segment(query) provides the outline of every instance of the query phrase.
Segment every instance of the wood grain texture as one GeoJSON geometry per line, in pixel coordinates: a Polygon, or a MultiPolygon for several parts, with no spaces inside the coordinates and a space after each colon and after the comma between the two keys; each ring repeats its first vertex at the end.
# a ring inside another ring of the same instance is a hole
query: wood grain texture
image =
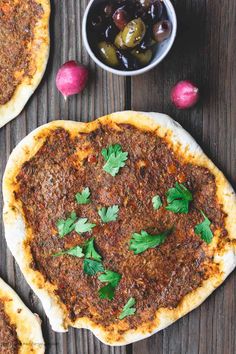
{"type": "MultiPolygon", "coordinates": [[[[8,157],[15,145],[27,134],[38,126],[54,119],[68,119],[82,121],[88,121],[104,114],[123,109],[129,109],[165,112],[181,123],[196,139],[208,154],[236,187],[236,67],[235,63],[236,51],[236,0],[180,0],[173,1],[177,11],[179,25],[177,38],[174,47],[164,62],[151,72],[135,78],[126,79],[111,75],[99,69],[89,58],[82,44],[81,35],[81,21],[87,0],[53,0],[51,22],[51,50],[49,62],[44,79],[20,116],[0,130],[0,177],[3,174],[8,157]],[[71,97],[66,103],[55,87],[55,75],[60,65],[70,59],[77,59],[90,67],[90,82],[83,94],[71,97]],[[187,111],[177,111],[171,104],[169,98],[170,89],[175,82],[184,78],[191,79],[198,84],[202,92],[202,100],[194,109],[187,111]]],[[[235,319],[236,305],[235,289],[236,285],[236,277],[233,273],[229,278],[202,306],[180,320],[174,325],[148,339],[126,347],[112,348],[102,344],[88,331],[71,329],[65,334],[57,334],[51,330],[40,303],[26,283],[6,246],[2,222],[0,228],[0,274],[18,293],[31,310],[40,314],[43,321],[43,330],[48,353],[56,354],[236,354],[236,323],[235,319]]]]}
{"type": "MultiPolygon", "coordinates": [[[[132,79],[131,88],[131,109],[165,112],[181,123],[197,140],[209,156],[224,172],[235,188],[236,182],[236,71],[235,59],[236,45],[235,39],[236,27],[236,2],[232,0],[219,1],[193,0],[176,0],[174,3],[177,13],[179,27],[176,41],[172,50],[168,56],[160,66],[148,74],[132,79]],[[202,95],[202,100],[195,108],[188,111],[177,111],[170,103],[170,90],[174,83],[183,79],[194,80],[201,89],[202,95]],[[136,89],[140,87],[144,88],[142,90],[136,89]]],[[[200,307],[165,330],[148,339],[133,345],[133,354],[236,354],[236,323],[235,319],[236,303],[235,291],[236,277],[233,273],[222,286],[200,307]]]]}

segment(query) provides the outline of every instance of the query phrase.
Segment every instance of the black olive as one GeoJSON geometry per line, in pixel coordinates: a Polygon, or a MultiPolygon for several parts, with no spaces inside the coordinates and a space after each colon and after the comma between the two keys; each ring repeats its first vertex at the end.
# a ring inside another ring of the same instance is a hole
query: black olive
{"type": "Polygon", "coordinates": [[[151,3],[150,8],[148,12],[149,15],[151,20],[153,23],[157,22],[161,18],[163,10],[163,5],[161,1],[160,0],[156,0],[151,3]]]}
{"type": "Polygon", "coordinates": [[[152,37],[153,33],[152,30],[153,29],[149,26],[146,27],[146,32],[144,37],[142,41],[141,42],[138,47],[141,51],[145,51],[150,48],[155,44],[155,42],[152,37]]]}
{"type": "Polygon", "coordinates": [[[142,17],[140,18],[145,19],[146,15],[147,15],[147,11],[146,11],[145,7],[143,7],[138,1],[135,5],[134,12],[134,16],[135,18],[142,17]]]}
{"type": "Polygon", "coordinates": [[[98,15],[96,15],[92,17],[91,20],[91,26],[93,30],[97,30],[96,31],[101,29],[103,25],[103,21],[102,16],[98,15]]]}
{"type": "Polygon", "coordinates": [[[119,32],[119,31],[114,24],[110,24],[105,30],[104,33],[104,37],[107,41],[112,42],[114,42],[116,36],[119,32]]]}
{"type": "Polygon", "coordinates": [[[117,7],[125,6],[130,5],[130,3],[129,5],[127,0],[117,0],[116,2],[118,6],[117,7]]]}
{"type": "Polygon", "coordinates": [[[105,17],[110,18],[111,18],[114,12],[114,5],[110,3],[106,4],[103,11],[105,15],[105,17]]]}
{"type": "Polygon", "coordinates": [[[137,59],[130,54],[129,52],[125,51],[117,50],[117,56],[122,66],[123,67],[127,70],[136,70],[140,68],[140,65],[137,59]]]}

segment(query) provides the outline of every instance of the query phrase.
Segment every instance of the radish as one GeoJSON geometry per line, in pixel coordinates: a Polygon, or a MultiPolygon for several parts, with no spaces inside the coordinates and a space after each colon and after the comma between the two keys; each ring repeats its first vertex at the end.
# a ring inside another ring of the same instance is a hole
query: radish
{"type": "Polygon", "coordinates": [[[80,64],[79,64],[75,61],[69,61],[62,65],[62,66],[58,71],[56,77],[56,85],[58,89],[62,94],[66,100],[68,96],[69,96],[80,93],[85,87],[87,82],[88,76],[88,69],[84,66],[80,64]]]}
{"type": "Polygon", "coordinates": [[[196,86],[196,85],[189,81],[180,81],[172,88],[171,93],[171,99],[174,105],[179,109],[185,109],[189,108],[193,106],[198,102],[199,98],[199,90],[196,86]]]}

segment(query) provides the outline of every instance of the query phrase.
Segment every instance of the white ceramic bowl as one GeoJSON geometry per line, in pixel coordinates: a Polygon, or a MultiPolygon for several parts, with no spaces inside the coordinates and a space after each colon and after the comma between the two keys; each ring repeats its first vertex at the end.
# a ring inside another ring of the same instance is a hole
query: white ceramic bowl
{"type": "Polygon", "coordinates": [[[114,74],[122,76],[132,76],[141,74],[146,72],[150,70],[160,63],[164,58],[170,50],[172,46],[176,36],[177,24],[176,14],[172,4],[170,0],[163,0],[166,7],[169,19],[172,24],[172,31],[171,36],[160,44],[155,46],[153,58],[150,63],[146,66],[140,69],[131,71],[121,70],[116,69],[109,66],[105,64],[96,56],[91,48],[88,40],[87,29],[87,22],[88,16],[95,6],[99,3],[105,0],[90,0],[90,1],[86,8],[83,18],[82,29],[82,33],[83,41],[87,51],[92,59],[96,62],[95,63],[105,70],[114,74]]]}

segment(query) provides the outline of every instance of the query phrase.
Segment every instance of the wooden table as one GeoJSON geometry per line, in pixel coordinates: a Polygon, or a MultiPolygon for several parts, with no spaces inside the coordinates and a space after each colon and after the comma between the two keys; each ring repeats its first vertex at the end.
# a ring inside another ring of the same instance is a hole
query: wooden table
{"type": "MultiPolygon", "coordinates": [[[[123,78],[106,73],[95,66],[88,56],[82,44],[81,35],[81,22],[87,0],[53,0],[52,5],[51,28],[51,53],[46,73],[40,86],[20,116],[0,130],[0,172],[2,176],[9,154],[18,142],[36,127],[49,121],[61,118],[75,120],[87,121],[114,111],[126,109],[165,112],[182,124],[196,139],[212,159],[224,172],[234,186],[236,186],[236,69],[235,61],[236,53],[236,0],[174,0],[178,19],[178,34],[173,49],[163,63],[149,73],[135,78],[123,78]],[[66,103],[55,87],[55,75],[60,65],[69,59],[75,59],[90,66],[90,84],[83,94],[73,97],[66,103]],[[202,99],[199,105],[188,111],[177,111],[170,102],[169,95],[170,89],[175,82],[187,78],[194,81],[201,87],[202,99]]],[[[222,286],[200,307],[170,327],[148,339],[126,347],[111,348],[102,344],[88,331],[70,329],[67,334],[56,334],[51,330],[40,303],[25,281],[6,246],[3,228],[0,224],[0,275],[15,289],[32,311],[39,313],[43,321],[43,330],[48,353],[93,354],[236,354],[236,299],[235,295],[236,281],[236,274],[232,274],[222,286]]]]}

